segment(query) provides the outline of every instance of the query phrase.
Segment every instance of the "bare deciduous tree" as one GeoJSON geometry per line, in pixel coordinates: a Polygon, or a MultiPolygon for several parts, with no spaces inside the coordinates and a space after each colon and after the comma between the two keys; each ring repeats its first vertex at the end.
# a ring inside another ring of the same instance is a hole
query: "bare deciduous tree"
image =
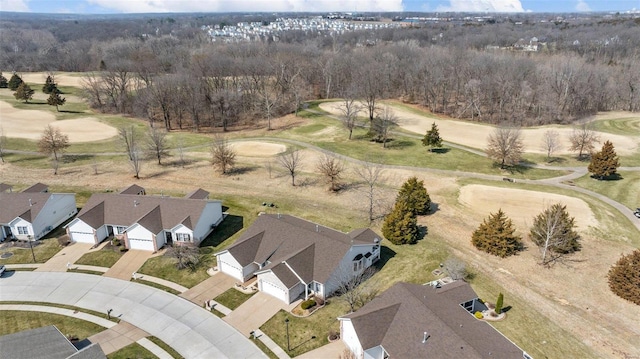
{"type": "Polygon", "coordinates": [[[501,168],[517,165],[520,161],[524,148],[523,142],[520,129],[508,127],[498,127],[489,137],[486,152],[489,158],[499,163],[501,168]]]}
{"type": "Polygon", "coordinates": [[[168,149],[169,145],[166,137],[167,133],[165,130],[161,130],[153,127],[150,127],[147,133],[147,145],[149,150],[154,153],[159,165],[161,165],[162,158],[167,157],[169,153],[168,149]]]}
{"type": "Polygon", "coordinates": [[[120,139],[125,146],[126,151],[130,161],[133,160],[133,153],[134,149],[138,149],[137,141],[138,139],[138,134],[134,126],[128,127],[120,127],[118,130],[118,135],[120,139]]]}
{"type": "Polygon", "coordinates": [[[447,272],[452,279],[456,280],[463,279],[467,278],[468,274],[466,268],[466,264],[462,261],[456,258],[451,257],[447,259],[444,263],[443,269],[447,272]]]}
{"type": "Polygon", "coordinates": [[[220,170],[221,174],[226,174],[235,164],[236,152],[225,137],[218,135],[214,139],[211,145],[212,164],[220,170]]]}
{"type": "Polygon", "coordinates": [[[183,138],[179,137],[176,141],[176,149],[181,167],[184,167],[186,163],[184,147],[185,147],[183,138]]]}
{"type": "Polygon", "coordinates": [[[40,152],[49,155],[53,155],[53,159],[58,162],[59,158],[70,145],[68,136],[62,133],[59,128],[53,127],[51,125],[47,125],[38,143],[38,148],[40,152]]]}
{"type": "Polygon", "coordinates": [[[338,108],[341,113],[341,119],[344,126],[349,132],[349,140],[353,139],[352,138],[352,133],[356,125],[357,117],[362,108],[358,101],[352,96],[346,96],[338,108]]]}
{"type": "Polygon", "coordinates": [[[317,164],[317,168],[320,173],[326,177],[327,181],[330,185],[330,191],[336,192],[341,189],[340,179],[345,167],[343,162],[335,157],[327,155],[322,156],[317,164]]]}
{"type": "Polygon", "coordinates": [[[176,245],[175,244],[170,246],[165,255],[171,258],[177,259],[176,266],[178,270],[187,268],[194,269],[199,264],[201,257],[198,248],[192,245],[188,244],[184,244],[176,245]]]}
{"type": "Polygon", "coordinates": [[[384,171],[382,166],[365,160],[361,166],[353,168],[355,173],[365,184],[365,188],[364,192],[366,197],[368,200],[368,209],[369,221],[373,223],[375,209],[377,201],[377,193],[378,195],[377,187],[378,183],[382,180],[384,171]]]}
{"type": "Polygon", "coordinates": [[[137,147],[137,145],[134,145],[129,151],[129,155],[130,159],[129,162],[132,169],[134,173],[134,177],[137,179],[140,179],[139,175],[142,168],[143,162],[143,153],[137,147]]]}
{"type": "Polygon", "coordinates": [[[4,130],[1,126],[0,128],[0,160],[3,164],[5,162],[4,158],[5,154],[5,151],[7,140],[6,136],[4,134],[4,130]]]}
{"type": "Polygon", "coordinates": [[[339,295],[338,299],[347,303],[350,308],[350,312],[353,312],[371,300],[377,295],[378,291],[374,284],[368,280],[377,272],[376,267],[370,267],[363,269],[354,270],[350,265],[343,265],[338,271],[334,279],[337,285],[336,295],[339,295]]]}
{"type": "Polygon", "coordinates": [[[386,144],[389,139],[389,135],[392,129],[398,125],[398,118],[390,107],[386,106],[381,114],[374,119],[372,123],[372,131],[376,136],[375,140],[382,143],[384,148],[386,148],[386,144]]]}
{"type": "Polygon", "coordinates": [[[282,167],[286,169],[291,177],[292,181],[292,185],[295,186],[295,178],[300,170],[303,162],[303,157],[298,150],[278,156],[278,161],[282,167]]]}
{"type": "Polygon", "coordinates": [[[552,130],[546,130],[543,135],[543,148],[547,153],[547,159],[549,160],[553,154],[557,151],[561,149],[561,145],[558,131],[552,130]]]}
{"type": "Polygon", "coordinates": [[[571,146],[570,145],[569,151],[578,151],[578,159],[583,159],[586,154],[592,153],[595,148],[595,144],[599,142],[599,136],[591,128],[587,123],[585,123],[574,129],[571,134],[569,138],[571,146]]]}

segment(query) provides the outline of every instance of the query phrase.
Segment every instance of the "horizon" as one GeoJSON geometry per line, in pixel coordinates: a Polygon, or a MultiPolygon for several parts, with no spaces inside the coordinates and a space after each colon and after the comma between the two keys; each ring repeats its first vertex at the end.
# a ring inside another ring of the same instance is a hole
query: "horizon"
{"type": "Polygon", "coordinates": [[[0,12],[11,12],[41,14],[94,15],[156,14],[179,13],[326,13],[330,12],[357,13],[387,12],[452,13],[464,12],[469,13],[595,13],[640,12],[640,0],[518,0],[389,0],[384,2],[377,0],[241,0],[234,1],[220,0],[59,0],[55,2],[47,0],[0,0],[0,12]]]}

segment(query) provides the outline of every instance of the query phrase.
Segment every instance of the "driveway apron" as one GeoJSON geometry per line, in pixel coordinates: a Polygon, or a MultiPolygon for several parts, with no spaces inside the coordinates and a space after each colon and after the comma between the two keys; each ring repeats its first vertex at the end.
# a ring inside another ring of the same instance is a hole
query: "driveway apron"
{"type": "Polygon", "coordinates": [[[180,296],[196,304],[201,305],[206,301],[213,299],[232,287],[236,281],[238,280],[223,273],[216,273],[216,274],[207,279],[186,291],[180,294],[180,296]]]}
{"type": "Polygon", "coordinates": [[[237,308],[230,314],[222,319],[248,337],[251,331],[257,329],[280,310],[290,307],[280,300],[270,295],[260,292],[258,292],[237,308]]]}
{"type": "Polygon", "coordinates": [[[120,279],[128,281],[132,278],[134,272],[137,272],[142,266],[153,254],[152,252],[140,250],[128,250],[112,267],[103,274],[103,276],[120,279]]]}
{"type": "Polygon", "coordinates": [[[92,248],[93,244],[83,243],[72,243],[62,249],[46,262],[34,271],[51,272],[64,272],[79,259],[92,248]]]}

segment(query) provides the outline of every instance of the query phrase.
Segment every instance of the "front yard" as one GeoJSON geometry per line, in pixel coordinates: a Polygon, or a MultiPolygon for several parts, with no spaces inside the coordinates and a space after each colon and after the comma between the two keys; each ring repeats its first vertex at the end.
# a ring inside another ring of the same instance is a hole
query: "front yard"
{"type": "MultiPolygon", "coordinates": [[[[31,250],[28,244],[19,245],[18,242],[5,241],[4,243],[0,244],[0,264],[21,264],[34,263],[31,250]]],[[[37,245],[33,245],[33,253],[36,259],[36,263],[43,263],[50,259],[59,251],[64,248],[58,244],[57,238],[49,238],[38,241],[37,245]]]]}
{"type": "Polygon", "coordinates": [[[253,296],[256,292],[248,294],[241,292],[235,288],[231,288],[226,291],[215,298],[214,299],[215,301],[228,308],[234,310],[253,296]]]}

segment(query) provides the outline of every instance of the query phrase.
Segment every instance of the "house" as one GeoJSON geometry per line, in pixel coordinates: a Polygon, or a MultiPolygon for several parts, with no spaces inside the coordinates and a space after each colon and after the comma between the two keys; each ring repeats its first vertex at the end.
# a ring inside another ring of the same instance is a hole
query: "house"
{"type": "Polygon", "coordinates": [[[288,304],[300,297],[307,298],[312,295],[321,298],[325,298],[337,290],[340,284],[357,275],[377,261],[380,257],[380,237],[369,229],[358,229],[347,234],[290,215],[274,214],[263,214],[250,226],[234,244],[225,250],[215,254],[219,270],[243,282],[257,276],[258,289],[279,299],[288,304]]]}
{"type": "Polygon", "coordinates": [[[207,191],[200,188],[197,189],[189,193],[185,196],[185,198],[194,199],[208,199],[210,193],[207,191]]]}
{"type": "Polygon", "coordinates": [[[48,186],[42,183],[37,183],[27,188],[22,191],[24,193],[47,193],[49,190],[48,186]]]}
{"type": "Polygon", "coordinates": [[[475,358],[498,359],[532,358],[521,349],[486,322],[475,318],[473,314],[480,306],[484,306],[468,283],[460,280],[453,283],[435,286],[398,283],[355,312],[339,318],[341,330],[341,337],[345,344],[358,358],[371,359],[396,358],[447,358],[458,359],[475,358]]]}
{"type": "Polygon", "coordinates": [[[7,237],[22,240],[38,240],[58,226],[74,216],[77,212],[75,194],[39,192],[21,192],[0,192],[0,241],[4,241],[7,237]]]}
{"type": "Polygon", "coordinates": [[[120,192],[118,193],[122,194],[141,195],[145,195],[146,193],[145,189],[138,185],[134,184],[124,189],[120,192]]]}
{"type": "Polygon", "coordinates": [[[98,343],[91,344],[79,350],[53,324],[49,326],[27,330],[11,334],[0,336],[0,346],[2,353],[2,358],[21,359],[106,359],[106,356],[98,343]]]}
{"type": "Polygon", "coordinates": [[[13,187],[11,185],[4,183],[0,183],[0,192],[12,192],[13,187]]]}
{"type": "Polygon", "coordinates": [[[66,229],[71,241],[76,242],[98,244],[110,236],[123,240],[126,248],[152,251],[156,251],[166,244],[174,244],[181,245],[186,244],[199,245],[223,219],[222,206],[220,201],[212,200],[139,195],[137,190],[131,194],[123,194],[105,193],[93,194],[74,220],[67,225],[66,229]]]}

